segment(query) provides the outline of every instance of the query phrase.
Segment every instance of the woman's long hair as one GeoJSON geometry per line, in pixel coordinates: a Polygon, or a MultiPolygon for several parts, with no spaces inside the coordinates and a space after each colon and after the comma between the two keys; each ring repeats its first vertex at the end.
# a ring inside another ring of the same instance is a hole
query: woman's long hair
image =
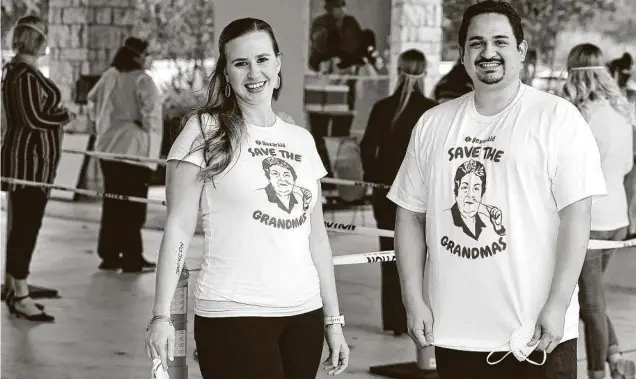
{"type": "Polygon", "coordinates": [[[586,43],[575,46],[570,52],[567,61],[568,77],[563,88],[563,96],[575,105],[588,121],[591,116],[590,103],[600,100],[605,99],[621,114],[633,123],[634,117],[631,107],[607,68],[604,56],[600,48],[592,44],[586,43]]]}
{"type": "Polygon", "coordinates": [[[394,125],[406,107],[413,92],[419,92],[423,97],[424,93],[424,78],[426,74],[427,62],[425,55],[420,51],[415,49],[411,49],[401,53],[398,59],[398,78],[394,96],[399,96],[399,102],[392,120],[392,125],[394,125]]]}
{"type": "Polygon", "coordinates": [[[205,104],[192,112],[182,120],[182,127],[193,114],[199,118],[203,142],[195,146],[192,152],[203,149],[206,166],[199,174],[199,179],[214,181],[215,177],[224,171],[232,162],[240,147],[246,133],[245,123],[234,93],[226,79],[225,73],[227,65],[226,45],[231,41],[250,32],[263,31],[269,35],[276,55],[280,55],[280,49],[271,27],[268,23],[262,20],[253,18],[244,18],[233,21],[224,28],[219,37],[218,47],[219,53],[215,69],[210,78],[205,104]],[[204,113],[212,116],[215,124],[213,130],[205,130],[201,120],[204,113]]]}

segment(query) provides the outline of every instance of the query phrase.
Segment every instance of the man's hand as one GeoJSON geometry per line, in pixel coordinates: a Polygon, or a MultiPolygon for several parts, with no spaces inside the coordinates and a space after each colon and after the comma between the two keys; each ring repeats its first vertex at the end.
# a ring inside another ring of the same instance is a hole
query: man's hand
{"type": "Polygon", "coordinates": [[[429,346],[433,343],[433,316],[429,307],[422,301],[406,307],[407,319],[407,330],[409,335],[419,348],[423,348],[429,346]]]}
{"type": "Polygon", "coordinates": [[[551,305],[548,302],[544,307],[539,315],[537,322],[535,326],[535,331],[533,337],[527,346],[533,346],[538,343],[536,349],[544,351],[549,354],[555,349],[562,339],[564,331],[565,315],[567,307],[551,305]]]}

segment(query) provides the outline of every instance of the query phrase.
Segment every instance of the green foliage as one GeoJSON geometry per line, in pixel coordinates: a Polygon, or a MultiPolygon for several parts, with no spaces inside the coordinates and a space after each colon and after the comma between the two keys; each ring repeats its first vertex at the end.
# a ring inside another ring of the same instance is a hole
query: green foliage
{"type": "Polygon", "coordinates": [[[31,14],[36,14],[46,19],[48,14],[48,0],[2,0],[0,5],[1,11],[1,31],[2,49],[8,49],[10,44],[8,38],[11,30],[19,18],[31,14]]]}
{"type": "MultiPolygon", "coordinates": [[[[593,20],[600,15],[606,15],[617,10],[617,3],[624,0],[507,0],[521,15],[525,35],[531,47],[537,50],[544,61],[552,62],[554,55],[555,41],[559,33],[570,28],[586,24],[593,20]]],[[[456,35],[460,25],[463,12],[469,5],[484,0],[444,0],[444,15],[445,19],[444,30],[446,43],[457,43],[456,35]]]]}

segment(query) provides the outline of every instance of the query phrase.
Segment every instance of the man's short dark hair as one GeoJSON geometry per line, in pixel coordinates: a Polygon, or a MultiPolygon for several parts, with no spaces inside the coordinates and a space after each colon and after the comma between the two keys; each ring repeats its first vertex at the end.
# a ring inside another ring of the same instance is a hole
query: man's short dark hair
{"type": "Polygon", "coordinates": [[[500,0],[487,0],[469,6],[464,13],[459,31],[458,41],[460,50],[463,51],[467,37],[468,28],[472,19],[476,16],[488,13],[495,13],[503,15],[507,17],[511,26],[518,46],[524,39],[524,34],[520,15],[508,2],[500,0]]]}

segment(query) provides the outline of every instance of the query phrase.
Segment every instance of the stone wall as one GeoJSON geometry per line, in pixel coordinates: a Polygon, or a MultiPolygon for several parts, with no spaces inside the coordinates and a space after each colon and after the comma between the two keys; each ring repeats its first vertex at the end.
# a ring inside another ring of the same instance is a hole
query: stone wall
{"type": "MultiPolygon", "coordinates": [[[[396,67],[399,54],[404,51],[413,48],[418,49],[426,55],[429,69],[425,82],[426,94],[430,96],[435,85],[440,78],[439,65],[441,59],[442,41],[442,23],[443,19],[442,0],[392,0],[391,27],[391,67],[396,67]]],[[[393,70],[390,87],[394,89],[397,77],[393,70]]]]}

